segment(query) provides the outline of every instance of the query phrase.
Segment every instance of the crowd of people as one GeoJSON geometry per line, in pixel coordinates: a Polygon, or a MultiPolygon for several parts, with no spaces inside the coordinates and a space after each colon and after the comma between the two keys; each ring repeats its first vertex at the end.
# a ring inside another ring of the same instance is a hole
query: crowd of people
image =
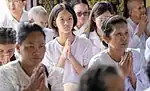
{"type": "Polygon", "coordinates": [[[28,11],[25,10],[25,7],[28,2],[25,0],[5,0],[9,11],[5,16],[0,22],[0,91],[150,91],[150,22],[148,12],[143,0],[127,0],[127,6],[129,17],[127,18],[121,15],[117,15],[111,3],[106,1],[102,1],[95,3],[93,7],[90,7],[87,0],[73,0],[69,3],[65,2],[60,3],[54,6],[49,15],[44,7],[40,6],[34,6],[28,11]]]}

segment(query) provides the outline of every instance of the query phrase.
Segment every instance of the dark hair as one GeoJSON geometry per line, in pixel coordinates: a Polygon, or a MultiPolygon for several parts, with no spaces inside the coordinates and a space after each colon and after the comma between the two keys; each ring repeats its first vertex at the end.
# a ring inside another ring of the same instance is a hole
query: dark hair
{"type": "Polygon", "coordinates": [[[79,91],[107,91],[107,87],[108,88],[106,84],[105,83],[105,77],[111,74],[114,75],[119,75],[119,72],[115,66],[111,66],[99,64],[96,64],[92,66],[86,71],[85,72],[82,76],[81,78],[79,87],[79,91]]]}
{"type": "Polygon", "coordinates": [[[97,17],[101,15],[107,11],[109,11],[112,15],[114,13],[113,8],[111,4],[111,3],[104,1],[106,2],[102,1],[104,2],[97,2],[93,7],[90,13],[89,20],[88,28],[87,28],[86,32],[94,32],[92,31],[96,30],[96,24],[93,20],[93,18],[97,17]]]}
{"type": "Polygon", "coordinates": [[[13,28],[10,28],[2,27],[0,29],[0,44],[15,44],[16,42],[16,32],[17,31],[13,30],[13,28]]]}
{"type": "Polygon", "coordinates": [[[114,29],[114,25],[121,23],[126,23],[127,25],[127,21],[126,20],[123,16],[117,15],[109,17],[103,22],[103,23],[101,27],[101,29],[104,35],[106,35],[108,38],[109,36],[113,30],[114,29]]]}
{"type": "Polygon", "coordinates": [[[147,68],[146,69],[149,80],[150,80],[150,60],[147,65],[147,68]]]}
{"type": "Polygon", "coordinates": [[[24,41],[29,34],[33,32],[41,32],[43,35],[45,40],[45,34],[43,30],[39,25],[32,23],[27,22],[23,22],[19,24],[18,27],[17,39],[17,43],[20,44],[24,41]]]}
{"type": "Polygon", "coordinates": [[[70,4],[73,9],[75,5],[80,4],[82,3],[87,5],[89,9],[89,5],[87,0],[71,0],[70,4]]]}
{"type": "Polygon", "coordinates": [[[58,32],[57,28],[58,29],[56,25],[54,25],[54,20],[55,22],[58,15],[61,11],[66,9],[68,12],[72,14],[73,20],[73,26],[72,31],[74,27],[77,23],[77,18],[75,12],[69,4],[63,3],[59,3],[61,4],[57,4],[56,7],[55,5],[51,12],[49,16],[49,27],[53,29],[57,32],[58,32]]]}

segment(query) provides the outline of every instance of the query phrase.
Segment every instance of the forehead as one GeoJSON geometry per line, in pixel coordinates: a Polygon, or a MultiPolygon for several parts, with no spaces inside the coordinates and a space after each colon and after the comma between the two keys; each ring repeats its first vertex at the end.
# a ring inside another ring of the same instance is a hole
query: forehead
{"type": "Polygon", "coordinates": [[[40,32],[30,32],[32,33],[28,34],[26,38],[23,42],[26,43],[31,42],[34,43],[32,42],[40,43],[46,41],[44,39],[44,35],[40,32]]]}
{"type": "Polygon", "coordinates": [[[114,29],[113,33],[119,32],[123,32],[128,31],[127,26],[127,24],[122,22],[122,23],[117,24],[113,25],[113,29],[114,29]]]}
{"type": "Polygon", "coordinates": [[[58,15],[58,17],[62,17],[71,16],[73,15],[68,11],[65,9],[61,11],[60,11],[58,15]]]}
{"type": "Polygon", "coordinates": [[[107,17],[111,16],[111,13],[109,11],[107,11],[102,14],[97,17],[99,18],[107,17]]]}
{"type": "Polygon", "coordinates": [[[83,3],[79,3],[81,4],[76,4],[74,7],[74,9],[76,12],[81,11],[88,11],[88,5],[87,5],[83,3]]]}
{"type": "Polygon", "coordinates": [[[15,48],[15,44],[0,44],[0,49],[5,50],[15,48]]]}
{"type": "MultiPolygon", "coordinates": [[[[135,7],[139,7],[144,6],[144,2],[139,0],[140,1],[133,1],[133,4],[131,4],[135,7]]],[[[134,9],[134,8],[133,7],[133,9],[134,9]]]]}

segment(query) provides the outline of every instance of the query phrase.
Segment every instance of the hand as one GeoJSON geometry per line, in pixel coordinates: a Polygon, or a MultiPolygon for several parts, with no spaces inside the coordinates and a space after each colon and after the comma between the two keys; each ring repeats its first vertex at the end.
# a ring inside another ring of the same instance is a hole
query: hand
{"type": "Polygon", "coordinates": [[[125,77],[128,76],[130,75],[128,74],[132,71],[130,70],[134,70],[130,67],[132,66],[132,62],[133,60],[131,51],[127,52],[125,54],[121,59],[120,64],[119,62],[120,66],[120,68],[121,68],[123,72],[125,77]]]}
{"type": "Polygon", "coordinates": [[[2,64],[8,64],[6,63],[10,62],[10,57],[9,56],[5,56],[3,62],[2,60],[2,64]]]}
{"type": "Polygon", "coordinates": [[[148,19],[146,15],[142,15],[140,20],[139,23],[139,31],[137,31],[141,33],[140,34],[144,33],[147,29],[148,19]]]}
{"type": "Polygon", "coordinates": [[[27,85],[29,86],[24,87],[26,88],[21,91],[35,91],[39,90],[40,91],[45,91],[40,89],[45,89],[43,88],[44,86],[45,75],[44,68],[43,64],[39,64],[38,66],[34,71],[30,79],[32,81],[27,85]]]}

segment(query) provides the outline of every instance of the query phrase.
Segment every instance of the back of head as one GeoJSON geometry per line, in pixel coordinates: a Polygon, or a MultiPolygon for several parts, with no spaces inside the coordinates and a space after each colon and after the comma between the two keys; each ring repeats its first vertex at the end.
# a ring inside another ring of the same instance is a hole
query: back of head
{"type": "Polygon", "coordinates": [[[40,6],[35,6],[31,8],[28,13],[28,17],[34,19],[34,17],[38,16],[39,17],[43,17],[47,15],[48,15],[46,9],[44,7],[40,6]]]}
{"type": "Polygon", "coordinates": [[[90,67],[92,68],[90,68],[83,74],[81,78],[79,87],[79,91],[107,91],[108,89],[108,87],[105,81],[106,76],[117,75],[117,76],[121,76],[120,70],[114,66],[110,66],[106,65],[97,64],[92,66],[90,67]]]}
{"type": "Polygon", "coordinates": [[[45,34],[43,30],[39,25],[32,23],[27,22],[23,22],[19,24],[18,27],[17,40],[18,45],[19,44],[23,44],[22,43],[30,33],[35,32],[41,32],[43,35],[45,40],[45,34]]]}
{"type": "Polygon", "coordinates": [[[2,27],[0,29],[0,44],[15,44],[16,42],[16,32],[17,31],[13,30],[13,28],[10,28],[2,27]]]}

